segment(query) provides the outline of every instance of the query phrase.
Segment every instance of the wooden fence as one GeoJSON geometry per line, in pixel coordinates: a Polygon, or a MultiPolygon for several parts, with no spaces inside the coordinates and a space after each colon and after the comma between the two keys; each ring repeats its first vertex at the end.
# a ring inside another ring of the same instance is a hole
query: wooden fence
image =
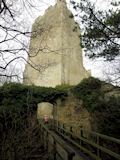
{"type": "Polygon", "coordinates": [[[91,159],[100,160],[120,160],[120,140],[115,138],[111,137],[101,134],[87,130],[83,129],[82,128],[69,125],[56,120],[52,120],[51,123],[51,127],[54,128],[54,132],[55,131],[65,139],[71,143],[78,148],[85,154],[86,154],[93,158],[91,159]]]}
{"type": "Polygon", "coordinates": [[[50,131],[49,128],[50,126],[46,124],[44,124],[41,120],[40,124],[41,132],[41,139],[44,143],[44,149],[47,151],[48,155],[48,159],[51,160],[58,160],[56,159],[65,160],[73,160],[73,158],[75,155],[74,151],[66,144],[55,134],[53,133],[55,132],[50,131]]]}

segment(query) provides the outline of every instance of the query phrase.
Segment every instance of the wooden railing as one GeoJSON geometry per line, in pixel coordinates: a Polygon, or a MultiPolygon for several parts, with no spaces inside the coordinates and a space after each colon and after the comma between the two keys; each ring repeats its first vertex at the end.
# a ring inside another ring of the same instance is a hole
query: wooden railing
{"type": "Polygon", "coordinates": [[[41,134],[41,139],[43,143],[44,141],[43,146],[44,144],[44,149],[47,151],[48,155],[49,158],[47,159],[57,160],[55,159],[68,160],[73,160],[73,158],[75,155],[75,154],[71,148],[67,145],[53,132],[49,130],[49,126],[51,129],[50,121],[49,124],[46,124],[42,121],[38,121],[40,122],[41,134]]]}
{"type": "Polygon", "coordinates": [[[72,126],[61,122],[60,121],[52,120],[51,127],[60,135],[64,137],[64,139],[65,139],[70,142],[75,146],[81,150],[79,151],[81,151],[96,160],[120,160],[120,140],[115,138],[111,137],[101,134],[87,130],[83,129],[79,127],[72,126]]]}

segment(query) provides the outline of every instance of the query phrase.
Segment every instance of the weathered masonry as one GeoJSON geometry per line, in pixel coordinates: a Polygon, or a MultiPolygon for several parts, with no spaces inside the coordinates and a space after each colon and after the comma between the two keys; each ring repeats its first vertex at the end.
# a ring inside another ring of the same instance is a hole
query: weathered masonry
{"type": "Polygon", "coordinates": [[[82,54],[82,50],[80,46],[80,41],[79,37],[80,35],[80,31],[79,27],[75,22],[73,18],[72,14],[67,8],[65,0],[58,0],[55,6],[51,7],[49,7],[43,16],[38,17],[33,25],[29,50],[29,54],[28,63],[26,66],[24,74],[24,83],[29,84],[33,84],[38,86],[55,87],[56,85],[67,84],[73,85],[77,84],[84,78],[90,77],[90,73],[89,73],[84,69],[83,65],[82,54]],[[29,63],[33,65],[33,67],[30,66],[29,63]],[[37,70],[33,69],[37,67],[37,70]]]}

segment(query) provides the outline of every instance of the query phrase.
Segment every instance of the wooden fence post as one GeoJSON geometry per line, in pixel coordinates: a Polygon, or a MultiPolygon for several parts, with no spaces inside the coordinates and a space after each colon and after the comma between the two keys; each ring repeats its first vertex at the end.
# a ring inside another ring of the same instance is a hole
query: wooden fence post
{"type": "MultiPolygon", "coordinates": [[[[65,124],[63,122],[63,128],[64,130],[65,128],[65,124]]],[[[63,133],[64,134],[65,133],[63,129],[63,133]]]]}
{"type": "Polygon", "coordinates": [[[75,156],[75,153],[71,153],[73,154],[68,154],[68,160],[73,160],[73,156],[75,156]]]}
{"type": "Polygon", "coordinates": [[[46,151],[48,151],[48,146],[49,140],[48,135],[48,131],[46,131],[46,151]]]}
{"type": "MultiPolygon", "coordinates": [[[[53,152],[55,152],[53,154],[54,155],[54,160],[56,160],[56,142],[55,139],[54,140],[53,148],[54,149],[53,152]]],[[[53,137],[54,138],[54,137],[53,137]]]]}
{"type": "MultiPolygon", "coordinates": [[[[71,125],[70,130],[71,133],[73,132],[72,127],[71,125]]],[[[70,136],[71,140],[73,138],[72,135],[70,136]]]]}
{"type": "Polygon", "coordinates": [[[43,143],[43,147],[44,145],[44,133],[42,125],[41,126],[41,139],[43,143]]]}
{"type": "MultiPolygon", "coordinates": [[[[97,147],[97,157],[100,158],[100,151],[97,147]]],[[[99,146],[99,136],[97,134],[97,143],[99,146]]]]}
{"type": "MultiPolygon", "coordinates": [[[[83,131],[81,127],[80,130],[80,137],[83,137],[83,131]]],[[[80,146],[82,146],[83,142],[82,144],[82,140],[80,140],[80,146]]]]}
{"type": "Polygon", "coordinates": [[[40,140],[42,140],[42,126],[40,122],[40,140]]]}
{"type": "Polygon", "coordinates": [[[57,125],[57,121],[55,119],[54,121],[54,129],[56,132],[57,125]]]}
{"type": "Polygon", "coordinates": [[[57,130],[59,133],[60,122],[58,120],[57,130]]]}

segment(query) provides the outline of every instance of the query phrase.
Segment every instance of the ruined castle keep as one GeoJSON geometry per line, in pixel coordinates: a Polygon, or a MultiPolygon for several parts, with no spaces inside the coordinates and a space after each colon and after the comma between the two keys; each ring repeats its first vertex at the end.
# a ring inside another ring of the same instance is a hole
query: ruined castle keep
{"type": "Polygon", "coordinates": [[[86,78],[90,76],[90,73],[87,72],[83,66],[82,54],[82,50],[80,46],[80,31],[79,27],[75,22],[71,12],[67,9],[66,3],[65,0],[57,0],[57,2],[55,6],[51,7],[48,8],[43,16],[38,17],[32,27],[32,31],[29,50],[28,63],[26,66],[24,73],[24,83],[27,84],[33,84],[39,86],[54,87],[57,85],[66,84],[75,85],[79,83],[83,78],[86,78]]]}

